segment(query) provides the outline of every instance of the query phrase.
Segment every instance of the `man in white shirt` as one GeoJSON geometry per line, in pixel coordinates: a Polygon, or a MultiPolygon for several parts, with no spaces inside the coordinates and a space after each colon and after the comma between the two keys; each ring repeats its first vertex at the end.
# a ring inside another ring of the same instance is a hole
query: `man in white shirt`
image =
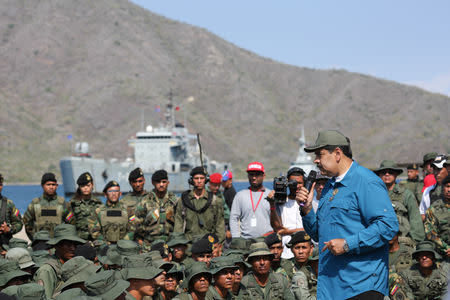
{"type": "MultiPolygon", "coordinates": [[[[288,170],[286,178],[290,181],[296,181],[297,185],[295,189],[291,187],[285,203],[276,203],[271,200],[269,201],[271,205],[270,217],[271,225],[275,232],[276,232],[282,236],[283,248],[282,258],[288,259],[293,257],[292,251],[286,245],[290,240],[292,234],[303,229],[302,219],[300,215],[299,206],[295,199],[297,190],[304,186],[305,174],[304,170],[298,167],[292,167],[288,170]]],[[[270,192],[268,198],[273,200],[274,192],[270,192]]]]}

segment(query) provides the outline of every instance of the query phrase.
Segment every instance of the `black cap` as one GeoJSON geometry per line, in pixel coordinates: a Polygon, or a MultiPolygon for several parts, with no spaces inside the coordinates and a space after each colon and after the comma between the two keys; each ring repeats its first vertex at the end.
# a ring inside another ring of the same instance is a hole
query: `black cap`
{"type": "Polygon", "coordinates": [[[305,171],[302,168],[298,167],[292,167],[288,170],[286,178],[287,177],[288,177],[292,175],[300,175],[304,176],[305,175],[305,171]]]}
{"type": "Polygon", "coordinates": [[[443,185],[441,186],[444,186],[448,183],[450,183],[450,175],[448,175],[448,176],[444,178],[441,184],[443,185]]]}
{"type": "Polygon", "coordinates": [[[133,182],[139,178],[144,176],[144,174],[141,168],[137,168],[133,170],[130,173],[128,178],[129,182],[133,182]]]}
{"type": "Polygon", "coordinates": [[[280,243],[282,242],[281,237],[282,236],[275,232],[269,235],[264,238],[264,242],[266,243],[268,247],[270,247],[274,244],[280,243]]]}
{"type": "Polygon", "coordinates": [[[304,231],[299,231],[291,235],[291,240],[285,245],[290,248],[291,247],[298,243],[311,242],[311,237],[304,231]]]}
{"type": "Polygon", "coordinates": [[[163,241],[155,241],[152,245],[150,251],[158,251],[160,254],[162,258],[167,258],[169,253],[169,248],[167,244],[163,241]]]}
{"type": "Polygon", "coordinates": [[[415,164],[410,164],[407,166],[407,170],[418,170],[419,168],[419,166],[418,165],[414,163],[415,164]]]}
{"type": "Polygon", "coordinates": [[[201,238],[193,244],[191,250],[192,254],[211,253],[212,253],[213,247],[213,243],[208,240],[209,239],[201,238]]]}
{"type": "Polygon", "coordinates": [[[214,233],[209,233],[205,234],[202,238],[203,239],[207,239],[210,243],[215,244],[213,243],[218,243],[219,241],[219,240],[218,236],[214,233]]]}
{"type": "Polygon", "coordinates": [[[167,180],[168,178],[168,173],[164,170],[158,170],[154,172],[151,179],[152,181],[159,182],[162,180],[167,180]]]}
{"type": "Polygon", "coordinates": [[[57,180],[55,174],[51,173],[46,173],[42,176],[41,181],[41,185],[43,185],[47,182],[49,181],[53,182],[57,182],[57,180]]]}
{"type": "Polygon", "coordinates": [[[85,172],[78,177],[77,181],[77,185],[82,186],[88,184],[88,183],[93,181],[91,174],[89,172],[85,172]]]}
{"type": "Polygon", "coordinates": [[[193,168],[190,173],[190,176],[193,177],[198,174],[202,174],[202,175],[206,176],[206,173],[203,167],[199,166],[198,166],[194,168],[193,168]]]}
{"type": "Polygon", "coordinates": [[[103,190],[103,193],[106,193],[109,188],[114,187],[119,187],[120,189],[120,185],[117,183],[119,182],[117,182],[113,180],[113,181],[108,182],[105,186],[103,190]]]}
{"type": "Polygon", "coordinates": [[[74,256],[82,256],[87,259],[94,262],[97,255],[96,250],[97,249],[90,244],[91,243],[85,243],[87,244],[77,245],[74,256]]]}

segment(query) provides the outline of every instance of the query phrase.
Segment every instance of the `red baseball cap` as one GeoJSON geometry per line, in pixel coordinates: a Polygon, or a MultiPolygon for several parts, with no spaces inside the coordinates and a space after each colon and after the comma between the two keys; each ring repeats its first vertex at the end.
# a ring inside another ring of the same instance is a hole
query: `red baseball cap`
{"type": "Polygon", "coordinates": [[[247,172],[253,171],[257,171],[265,173],[265,170],[263,164],[259,162],[253,162],[249,163],[247,168],[247,172]]]}
{"type": "Polygon", "coordinates": [[[222,181],[222,175],[219,173],[214,173],[210,175],[210,182],[213,183],[221,183],[222,181]]]}

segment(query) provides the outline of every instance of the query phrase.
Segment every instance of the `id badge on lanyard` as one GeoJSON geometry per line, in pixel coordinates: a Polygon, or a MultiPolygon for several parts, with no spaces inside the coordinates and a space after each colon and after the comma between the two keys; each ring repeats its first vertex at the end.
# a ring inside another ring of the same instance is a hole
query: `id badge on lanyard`
{"type": "Polygon", "coordinates": [[[254,205],[252,193],[251,189],[250,191],[250,195],[252,206],[253,214],[250,220],[250,226],[253,227],[257,227],[257,224],[256,211],[258,207],[264,193],[265,192],[261,191],[261,194],[258,201],[256,205],[256,208],[254,205]]]}

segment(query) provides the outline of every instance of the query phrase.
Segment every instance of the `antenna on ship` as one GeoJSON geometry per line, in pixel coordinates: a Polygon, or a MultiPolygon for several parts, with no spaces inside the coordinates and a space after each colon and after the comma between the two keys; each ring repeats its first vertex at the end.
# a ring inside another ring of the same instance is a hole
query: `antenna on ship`
{"type": "Polygon", "coordinates": [[[173,93],[171,89],[168,95],[168,102],[166,106],[166,111],[165,115],[166,119],[166,126],[169,128],[173,128],[175,125],[174,111],[173,106],[174,108],[173,101],[173,93]]]}

